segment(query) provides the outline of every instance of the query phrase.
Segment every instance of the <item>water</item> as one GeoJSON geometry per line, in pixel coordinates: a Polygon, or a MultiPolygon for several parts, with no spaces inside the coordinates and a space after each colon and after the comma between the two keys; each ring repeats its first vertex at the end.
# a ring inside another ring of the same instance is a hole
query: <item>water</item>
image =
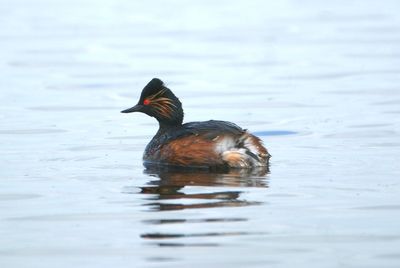
{"type": "Polygon", "coordinates": [[[7,267],[294,267],[400,267],[399,135],[400,131],[400,34],[399,3],[395,1],[243,1],[204,1],[189,4],[184,1],[48,1],[2,1],[0,7],[0,69],[2,73],[0,103],[0,267],[7,267]],[[141,156],[145,146],[157,129],[154,119],[138,114],[123,115],[118,112],[135,104],[142,88],[153,77],[164,79],[184,103],[186,121],[221,119],[235,122],[260,136],[273,156],[269,172],[218,174],[187,172],[144,171],[141,156]]]}

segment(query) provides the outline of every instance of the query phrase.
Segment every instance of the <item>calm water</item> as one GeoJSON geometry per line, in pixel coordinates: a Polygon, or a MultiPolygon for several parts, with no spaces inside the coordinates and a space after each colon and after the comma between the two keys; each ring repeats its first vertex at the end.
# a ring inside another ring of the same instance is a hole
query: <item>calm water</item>
{"type": "Polygon", "coordinates": [[[203,1],[189,5],[186,1],[97,1],[1,0],[0,5],[0,104],[0,267],[400,267],[400,22],[398,1],[217,1],[203,1]],[[187,121],[218,119],[233,121],[261,136],[273,156],[269,171],[241,172],[222,174],[144,170],[140,159],[145,146],[157,129],[155,120],[140,114],[121,115],[119,111],[135,104],[142,88],[153,77],[163,78],[183,102],[187,121]]]}

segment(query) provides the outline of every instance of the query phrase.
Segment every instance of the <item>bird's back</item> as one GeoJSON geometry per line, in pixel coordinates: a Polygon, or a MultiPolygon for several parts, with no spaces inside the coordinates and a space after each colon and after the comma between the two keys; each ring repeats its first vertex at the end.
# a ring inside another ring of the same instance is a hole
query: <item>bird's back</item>
{"type": "Polygon", "coordinates": [[[211,120],[209,121],[188,123],[175,127],[163,130],[161,129],[147,146],[144,155],[145,163],[180,166],[216,168],[227,167],[234,167],[247,168],[267,166],[270,155],[262,144],[261,140],[235,124],[224,121],[211,120]]]}

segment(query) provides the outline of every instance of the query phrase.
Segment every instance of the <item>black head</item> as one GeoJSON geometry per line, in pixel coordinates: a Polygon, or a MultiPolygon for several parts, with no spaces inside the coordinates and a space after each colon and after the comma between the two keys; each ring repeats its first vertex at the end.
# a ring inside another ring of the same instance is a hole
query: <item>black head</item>
{"type": "Polygon", "coordinates": [[[167,88],[161,80],[157,78],[153,78],[144,88],[141,94],[138,104],[131,108],[121,111],[123,113],[138,112],[142,112],[150,116],[155,117],[159,121],[160,125],[169,125],[173,126],[177,125],[181,125],[183,120],[183,112],[182,105],[178,98],[173,94],[171,90],[167,88]]]}

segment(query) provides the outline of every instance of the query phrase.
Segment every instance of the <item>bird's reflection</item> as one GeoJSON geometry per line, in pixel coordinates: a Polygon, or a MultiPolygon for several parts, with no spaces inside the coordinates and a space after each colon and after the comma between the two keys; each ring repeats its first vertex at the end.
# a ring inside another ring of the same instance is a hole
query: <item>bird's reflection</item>
{"type": "Polygon", "coordinates": [[[218,242],[203,241],[203,238],[226,236],[261,235],[261,233],[254,232],[247,230],[224,231],[212,229],[213,223],[232,224],[247,221],[246,217],[222,213],[218,216],[211,216],[207,213],[203,213],[200,217],[182,217],[178,210],[232,207],[240,207],[261,204],[256,200],[241,199],[241,193],[251,187],[268,188],[267,176],[269,172],[268,168],[253,170],[231,170],[227,172],[213,172],[202,170],[179,169],[167,167],[152,166],[143,171],[152,178],[143,186],[140,193],[146,196],[145,205],[152,211],[170,211],[170,213],[162,214],[162,218],[152,216],[143,222],[154,227],[169,225],[177,225],[176,232],[155,231],[142,233],[141,238],[152,241],[154,245],[166,247],[199,247],[219,246],[218,242]],[[182,232],[180,226],[187,224],[195,224],[202,227],[193,232],[182,232]]]}
{"type": "Polygon", "coordinates": [[[268,184],[266,178],[268,172],[268,168],[248,170],[231,170],[227,172],[211,172],[207,170],[194,170],[155,166],[149,167],[143,172],[155,178],[155,179],[148,182],[146,186],[141,187],[141,194],[150,194],[148,200],[153,201],[146,204],[153,210],[159,211],[168,210],[177,210],[199,208],[226,207],[243,206],[258,204],[258,202],[242,200],[239,198],[242,190],[225,190],[220,188],[247,187],[260,187],[267,188],[268,184]],[[176,200],[179,199],[203,200],[200,202],[183,202],[179,203],[175,202],[171,203],[165,202],[165,200],[176,200]],[[184,188],[188,186],[197,186],[201,192],[190,193],[186,193],[184,188]],[[219,191],[213,190],[209,191],[209,187],[219,188],[219,191]],[[203,201],[208,199],[208,203],[203,201]]]}

